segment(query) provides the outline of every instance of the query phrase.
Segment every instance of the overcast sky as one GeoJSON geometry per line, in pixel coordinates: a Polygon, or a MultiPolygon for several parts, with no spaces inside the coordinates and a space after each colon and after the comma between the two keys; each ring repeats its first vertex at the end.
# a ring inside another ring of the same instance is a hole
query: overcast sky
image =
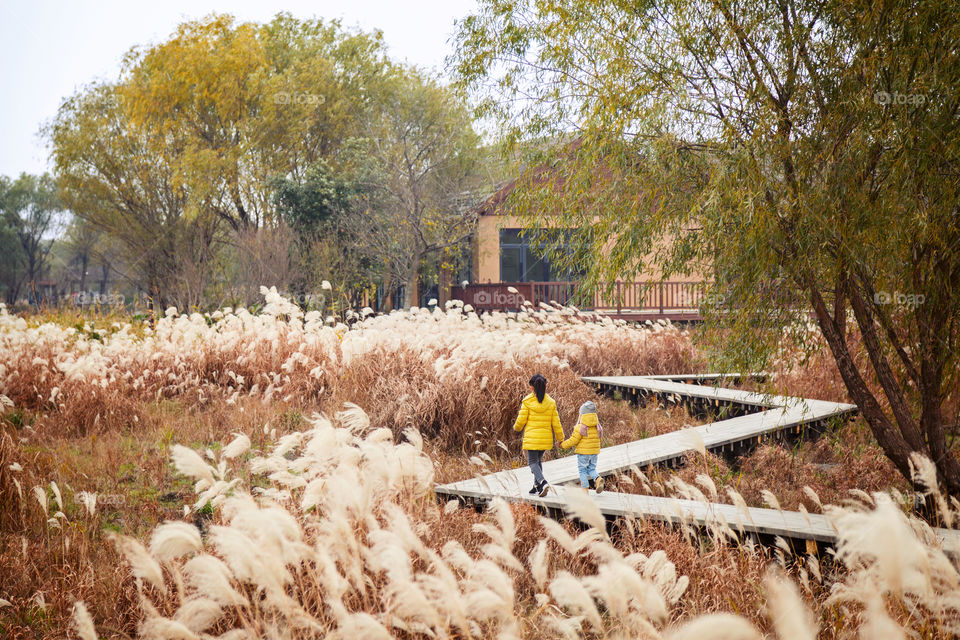
{"type": "Polygon", "coordinates": [[[37,130],[54,116],[61,100],[93,80],[116,79],[123,54],[134,46],[162,41],[172,33],[178,23],[214,13],[231,13],[242,21],[266,21],[283,10],[297,17],[341,18],[346,26],[358,26],[364,30],[381,29],[393,58],[441,70],[444,58],[452,51],[450,41],[456,19],[462,18],[475,8],[475,0],[284,0],[156,0],[148,2],[133,0],[0,0],[0,175],[15,176],[22,172],[41,173],[48,169],[48,152],[37,130]]]}

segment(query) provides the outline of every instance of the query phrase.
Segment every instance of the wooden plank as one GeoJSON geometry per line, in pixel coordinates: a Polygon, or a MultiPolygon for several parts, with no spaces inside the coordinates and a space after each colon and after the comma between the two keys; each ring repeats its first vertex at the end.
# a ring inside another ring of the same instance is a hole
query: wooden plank
{"type": "MultiPolygon", "coordinates": [[[[744,508],[722,503],[705,503],[691,500],[611,492],[597,494],[591,490],[590,494],[603,515],[615,518],[630,517],[676,525],[686,524],[701,528],[724,523],[741,537],[745,534],[776,536],[789,540],[809,540],[833,546],[837,543],[837,531],[825,515],[752,507],[744,508]]],[[[544,498],[529,495],[521,496],[505,488],[453,490],[450,484],[437,489],[438,494],[487,500],[499,497],[508,501],[528,503],[567,514],[572,513],[565,496],[569,492],[583,490],[573,487],[556,487],[544,498]]],[[[932,530],[935,538],[948,551],[955,553],[960,552],[960,531],[937,528],[932,530]]]]}
{"type": "MultiPolygon", "coordinates": [[[[820,401],[792,402],[794,398],[783,398],[783,402],[788,408],[774,406],[768,410],[698,426],[691,429],[664,434],[603,449],[598,461],[598,473],[608,475],[636,466],[640,467],[676,460],[695,448],[696,437],[700,438],[707,450],[715,450],[764,435],[788,429],[797,425],[852,411],[855,406],[820,401]]],[[[711,394],[702,393],[703,389],[737,392],[724,395],[742,400],[745,394],[747,402],[756,402],[760,398],[782,398],[739,391],[672,383],[640,376],[629,377],[585,378],[586,381],[617,382],[631,388],[665,389],[687,396],[710,398],[711,394]]],[[[578,481],[579,476],[575,454],[543,462],[544,475],[550,483],[559,484],[578,481]]],[[[486,475],[488,482],[511,487],[518,491],[526,491],[533,483],[532,475],[526,467],[486,475]]]]}
{"type": "Polygon", "coordinates": [[[720,400],[764,408],[799,406],[815,407],[814,406],[842,408],[851,411],[856,409],[855,405],[759,393],[742,390],[700,385],[691,385],[672,381],[676,376],[651,377],[647,376],[618,376],[608,377],[593,376],[581,378],[584,382],[630,390],[639,390],[675,394],[681,396],[711,400],[720,400]]]}
{"type": "MultiPolygon", "coordinates": [[[[772,410],[699,426],[687,430],[669,433],[602,449],[598,459],[597,472],[605,476],[626,470],[634,466],[641,467],[670,461],[683,457],[696,447],[696,435],[708,450],[716,450],[728,445],[744,441],[798,424],[802,420],[809,419],[809,415],[793,411],[772,410]]],[[[544,461],[543,472],[548,481],[554,485],[578,481],[579,475],[575,454],[544,461]]],[[[533,480],[528,468],[524,466],[517,469],[502,471],[485,476],[488,482],[525,491],[532,485],[533,480]]]]}
{"type": "MultiPolygon", "coordinates": [[[[641,376],[587,377],[583,380],[601,387],[622,389],[630,393],[644,392],[707,403],[729,403],[750,407],[750,413],[696,427],[602,449],[596,468],[601,475],[610,475],[630,468],[678,461],[701,441],[706,450],[721,450],[783,431],[797,433],[802,425],[850,414],[857,409],[854,405],[689,384],[676,380],[715,380],[740,374],[701,374],[677,376],[641,376]]],[[[601,512],[610,517],[635,517],[677,524],[684,523],[704,528],[714,523],[725,523],[737,532],[835,544],[836,533],[826,516],[761,508],[739,508],[733,505],[612,492],[590,493],[601,512]]],[[[582,490],[563,484],[579,482],[575,455],[567,455],[543,463],[544,475],[553,486],[545,498],[528,494],[533,482],[532,472],[526,466],[435,487],[437,495],[481,501],[497,498],[531,503],[557,512],[568,513],[565,492],[582,490]]],[[[960,553],[960,532],[937,529],[935,535],[955,553],[960,553]]]]}
{"type": "MultiPolygon", "coordinates": [[[[733,505],[714,503],[706,503],[690,500],[611,492],[596,494],[591,491],[590,495],[604,515],[614,517],[632,517],[663,522],[676,525],[687,524],[700,528],[719,523],[724,523],[739,534],[749,533],[779,536],[791,539],[806,539],[829,543],[835,542],[837,533],[824,516],[815,514],[805,514],[762,508],[748,508],[744,510],[733,505]]],[[[556,487],[547,497],[529,496],[519,497],[519,501],[559,510],[566,514],[569,510],[565,496],[569,492],[583,490],[577,487],[556,487]]],[[[502,487],[492,487],[487,490],[468,489],[455,493],[445,488],[440,492],[482,499],[497,497],[509,500],[518,500],[516,493],[502,487]]]]}
{"type": "Polygon", "coordinates": [[[644,378],[668,381],[688,380],[693,381],[734,380],[738,380],[747,377],[765,376],[768,374],[762,373],[752,374],[730,373],[703,373],[701,374],[660,375],[643,376],[644,378]]]}

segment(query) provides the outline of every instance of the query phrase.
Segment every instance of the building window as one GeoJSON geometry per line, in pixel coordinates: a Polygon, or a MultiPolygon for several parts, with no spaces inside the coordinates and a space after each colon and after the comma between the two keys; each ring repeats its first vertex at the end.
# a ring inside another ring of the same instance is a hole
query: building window
{"type": "MultiPolygon", "coordinates": [[[[544,243],[536,243],[530,236],[521,237],[521,229],[502,229],[500,233],[500,282],[540,282],[563,281],[573,279],[570,273],[551,266],[549,259],[542,255],[548,245],[544,243]]],[[[569,231],[547,242],[562,242],[565,248],[568,242],[569,231]]]]}

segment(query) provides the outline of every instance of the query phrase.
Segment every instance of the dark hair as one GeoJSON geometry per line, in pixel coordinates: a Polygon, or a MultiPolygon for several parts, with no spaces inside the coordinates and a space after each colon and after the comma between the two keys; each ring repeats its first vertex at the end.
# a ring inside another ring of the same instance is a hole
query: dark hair
{"type": "Polygon", "coordinates": [[[533,386],[535,395],[536,395],[538,402],[543,402],[545,396],[547,379],[544,376],[538,373],[531,377],[529,384],[533,386]]]}

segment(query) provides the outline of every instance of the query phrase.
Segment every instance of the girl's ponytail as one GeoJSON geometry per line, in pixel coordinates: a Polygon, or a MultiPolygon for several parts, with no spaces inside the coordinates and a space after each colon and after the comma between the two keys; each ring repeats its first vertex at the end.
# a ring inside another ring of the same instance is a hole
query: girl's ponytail
{"type": "Polygon", "coordinates": [[[544,399],[546,391],[546,378],[542,375],[538,373],[533,376],[529,381],[529,384],[533,387],[537,400],[542,403],[544,399]]]}

